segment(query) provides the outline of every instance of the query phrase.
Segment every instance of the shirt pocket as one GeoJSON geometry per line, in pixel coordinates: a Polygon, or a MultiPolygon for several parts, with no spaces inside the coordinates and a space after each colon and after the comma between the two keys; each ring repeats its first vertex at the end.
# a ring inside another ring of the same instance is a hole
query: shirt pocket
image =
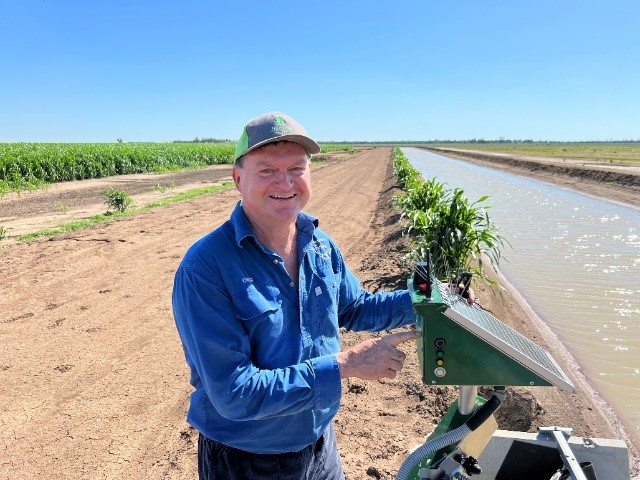
{"type": "Polygon", "coordinates": [[[244,289],[232,294],[236,317],[242,324],[248,336],[251,352],[247,352],[252,362],[259,368],[274,368],[284,366],[289,359],[283,357],[282,343],[287,337],[286,326],[279,289],[273,286],[258,286],[251,284],[244,289]]]}
{"type": "Polygon", "coordinates": [[[273,330],[270,336],[276,336],[280,334],[282,330],[282,301],[280,297],[280,291],[274,286],[258,287],[254,284],[250,284],[246,288],[233,293],[233,303],[236,317],[243,322],[248,329],[250,333],[261,324],[267,324],[262,326],[262,330],[273,330]]]}

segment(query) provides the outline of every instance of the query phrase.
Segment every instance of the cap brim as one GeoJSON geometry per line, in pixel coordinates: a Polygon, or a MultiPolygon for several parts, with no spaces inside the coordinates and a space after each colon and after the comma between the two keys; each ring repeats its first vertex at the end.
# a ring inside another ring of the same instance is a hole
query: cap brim
{"type": "Polygon", "coordinates": [[[274,143],[282,141],[287,141],[296,143],[302,146],[310,154],[316,154],[320,152],[320,145],[307,136],[293,134],[291,135],[284,135],[268,139],[258,143],[245,150],[242,155],[243,156],[249,152],[270,143],[274,143]]]}

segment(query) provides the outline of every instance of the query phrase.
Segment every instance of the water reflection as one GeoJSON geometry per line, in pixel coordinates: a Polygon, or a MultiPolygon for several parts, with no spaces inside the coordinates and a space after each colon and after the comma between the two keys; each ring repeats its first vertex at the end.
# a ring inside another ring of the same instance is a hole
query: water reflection
{"type": "Polygon", "coordinates": [[[505,249],[501,270],[505,276],[523,295],[534,310],[556,333],[570,349],[589,380],[617,411],[639,441],[640,435],[640,230],[640,210],[601,200],[566,189],[413,148],[405,148],[404,152],[411,162],[427,178],[436,177],[451,188],[461,187],[472,202],[484,195],[490,195],[490,215],[514,249],[505,249]]]}

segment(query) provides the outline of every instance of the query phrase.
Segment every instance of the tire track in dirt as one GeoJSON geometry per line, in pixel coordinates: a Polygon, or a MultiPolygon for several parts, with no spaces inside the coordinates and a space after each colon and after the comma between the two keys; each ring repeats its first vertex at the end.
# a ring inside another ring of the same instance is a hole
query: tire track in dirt
{"type": "Polygon", "coordinates": [[[64,208],[72,209],[89,206],[93,208],[106,209],[102,193],[112,187],[125,191],[130,195],[153,194],[162,197],[161,193],[172,194],[181,191],[184,185],[192,189],[194,183],[207,184],[231,179],[229,165],[214,165],[200,169],[192,169],[175,172],[158,174],[149,173],[124,175],[85,180],[54,183],[33,191],[10,192],[0,198],[0,224],[6,224],[7,220],[41,216],[42,214],[59,215],[64,208]]]}
{"type": "Polygon", "coordinates": [[[362,256],[374,242],[375,232],[372,222],[383,185],[391,155],[391,148],[377,148],[352,157],[348,162],[339,162],[321,177],[313,181],[314,194],[306,210],[320,219],[320,227],[336,240],[345,258],[350,259],[350,265],[357,267],[362,256]],[[314,193],[321,192],[321,196],[314,193]]]}

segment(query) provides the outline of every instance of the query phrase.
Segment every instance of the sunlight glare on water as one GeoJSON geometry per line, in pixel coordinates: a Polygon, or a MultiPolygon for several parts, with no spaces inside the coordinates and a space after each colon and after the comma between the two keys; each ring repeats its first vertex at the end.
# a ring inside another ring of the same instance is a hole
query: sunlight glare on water
{"type": "Polygon", "coordinates": [[[592,197],[559,187],[489,168],[482,167],[417,148],[404,148],[403,152],[426,179],[436,177],[450,188],[462,188],[471,202],[489,194],[489,215],[513,248],[504,247],[500,270],[539,315],[569,348],[591,383],[613,407],[639,443],[640,435],[640,210],[592,197]]]}

